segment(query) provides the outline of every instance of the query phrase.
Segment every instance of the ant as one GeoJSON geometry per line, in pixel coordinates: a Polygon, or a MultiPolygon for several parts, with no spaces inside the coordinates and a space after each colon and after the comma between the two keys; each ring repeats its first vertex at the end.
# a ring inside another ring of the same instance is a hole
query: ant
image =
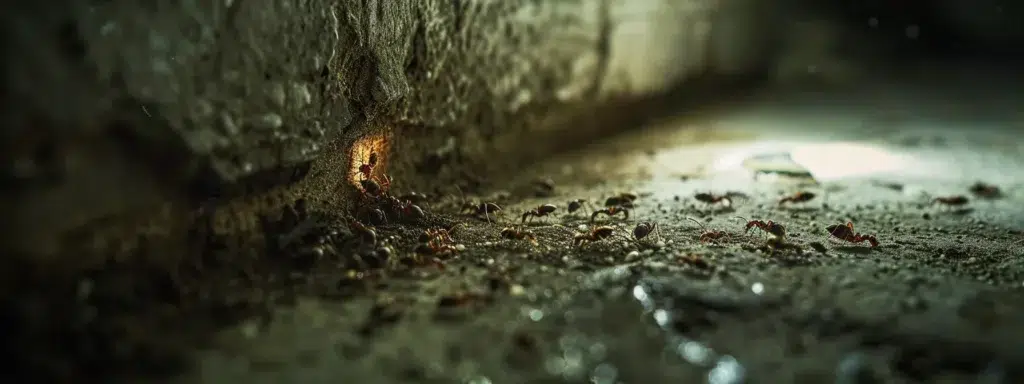
{"type": "Polygon", "coordinates": [[[784,238],[786,235],[786,231],[783,225],[774,222],[770,220],[766,221],[760,220],[748,220],[741,217],[736,217],[742,220],[746,221],[745,228],[745,234],[755,227],[777,238],[784,238]]]}
{"type": "Polygon", "coordinates": [[[374,247],[377,243],[377,234],[374,229],[359,222],[354,220],[350,221],[350,229],[363,241],[374,247]]]}
{"type": "Polygon", "coordinates": [[[418,206],[407,200],[403,201],[393,196],[384,194],[385,201],[393,214],[402,218],[409,219],[421,219],[426,216],[424,211],[418,206]]]}
{"type": "Polygon", "coordinates": [[[443,244],[449,244],[453,242],[452,233],[462,224],[457,224],[449,228],[434,228],[425,230],[419,237],[419,241],[424,242],[437,241],[443,244]]]}
{"type": "Polygon", "coordinates": [[[642,222],[637,224],[633,230],[633,236],[636,241],[639,242],[653,234],[656,238],[660,238],[660,230],[657,222],[642,222]]]}
{"type": "Polygon", "coordinates": [[[604,240],[611,237],[615,233],[615,228],[610,226],[599,226],[588,232],[576,234],[573,239],[573,246],[582,246],[586,244],[604,240]]]}
{"type": "Polygon", "coordinates": [[[780,207],[786,203],[801,203],[809,201],[813,199],[817,196],[816,194],[811,192],[802,191],[782,198],[777,202],[780,207]]]}
{"type": "Polygon", "coordinates": [[[587,200],[583,199],[576,199],[569,202],[568,201],[567,210],[570,213],[574,213],[585,205],[589,205],[590,204],[587,200]]]}
{"type": "Polygon", "coordinates": [[[604,214],[610,217],[615,215],[621,212],[624,216],[624,220],[629,220],[629,208],[622,206],[612,206],[604,209],[594,211],[591,216],[591,222],[593,222],[599,215],[604,214]]]}
{"type": "Polygon", "coordinates": [[[409,201],[415,204],[420,204],[425,202],[430,198],[426,194],[418,192],[413,191],[402,195],[397,198],[404,201],[409,201]]]}
{"type": "Polygon", "coordinates": [[[368,179],[360,180],[360,184],[365,194],[371,197],[381,197],[386,195],[392,181],[390,177],[386,175],[384,175],[379,182],[373,179],[368,179]]]}
{"type": "Polygon", "coordinates": [[[696,223],[702,228],[702,232],[698,240],[702,243],[716,242],[716,243],[724,237],[728,236],[727,232],[723,230],[707,230],[705,225],[699,221],[689,216],[688,219],[696,223]]]}
{"type": "Polygon", "coordinates": [[[489,223],[491,222],[490,215],[492,213],[502,211],[501,207],[494,203],[489,202],[483,203],[472,203],[468,202],[463,204],[461,211],[461,213],[467,213],[475,215],[479,215],[483,214],[489,223]]]}
{"type": "Polygon", "coordinates": [[[855,243],[868,242],[873,247],[878,247],[878,242],[875,236],[871,235],[864,235],[855,232],[853,223],[848,221],[845,225],[837,224],[826,227],[826,230],[831,236],[846,242],[855,243]]]}
{"type": "Polygon", "coordinates": [[[547,216],[557,210],[556,206],[552,204],[543,204],[523,213],[522,216],[522,224],[526,222],[528,218],[538,217],[536,218],[547,216]]]}
{"type": "Polygon", "coordinates": [[[529,240],[535,244],[537,243],[535,234],[531,231],[515,227],[506,227],[500,231],[500,237],[505,239],[518,240],[529,240]]]}
{"type": "MultiPolygon", "coordinates": [[[[502,211],[501,207],[495,203],[491,202],[478,202],[464,201],[459,212],[465,214],[470,214],[478,216],[480,215],[484,215],[488,223],[491,223],[490,214],[502,211]]],[[[461,188],[456,187],[459,191],[462,194],[461,188]]]]}
{"type": "Polygon", "coordinates": [[[977,182],[969,188],[970,192],[976,196],[981,198],[990,199],[998,198],[1002,196],[1002,193],[999,187],[980,182],[977,182]]]}
{"type": "Polygon", "coordinates": [[[960,206],[966,205],[969,201],[967,197],[960,195],[956,195],[958,196],[938,197],[932,200],[932,204],[939,203],[949,207],[960,206]]]}
{"type": "Polygon", "coordinates": [[[605,202],[605,207],[618,207],[633,208],[633,202],[637,199],[637,195],[630,193],[620,193],[616,195],[608,198],[607,198],[605,202]]]}
{"type": "Polygon", "coordinates": [[[709,193],[698,193],[694,195],[694,199],[701,202],[708,204],[716,204],[724,201],[726,207],[731,207],[732,203],[732,198],[728,195],[716,195],[709,193]]]}
{"type": "Polygon", "coordinates": [[[368,223],[372,225],[378,225],[387,224],[387,216],[384,211],[378,208],[368,207],[360,212],[358,216],[363,221],[368,223]]]}
{"type": "Polygon", "coordinates": [[[362,180],[368,180],[372,179],[373,168],[377,165],[378,161],[378,156],[376,152],[370,152],[367,163],[362,163],[354,173],[355,174],[359,174],[362,178],[362,180]]]}
{"type": "Polygon", "coordinates": [[[440,242],[435,239],[419,245],[414,249],[415,253],[419,255],[451,255],[458,251],[456,247],[450,244],[444,242],[440,242]]]}

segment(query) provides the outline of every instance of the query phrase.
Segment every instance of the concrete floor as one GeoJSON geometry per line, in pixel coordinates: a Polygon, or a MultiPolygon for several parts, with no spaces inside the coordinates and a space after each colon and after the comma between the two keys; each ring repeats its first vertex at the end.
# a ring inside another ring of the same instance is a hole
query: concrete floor
{"type": "MultiPolygon", "coordinates": [[[[336,299],[312,296],[221,333],[217,345],[201,353],[200,363],[182,382],[312,383],[383,382],[543,383],[548,382],[640,383],[645,382],[771,383],[792,382],[1021,382],[1024,372],[1024,176],[1024,115],[1016,115],[1020,101],[997,95],[984,82],[947,77],[977,87],[921,88],[872,88],[838,94],[806,92],[754,97],[729,107],[670,120],[598,143],[531,168],[492,196],[503,205],[502,223],[518,222],[522,211],[542,203],[559,204],[559,212],[530,226],[539,243],[498,239],[502,225],[459,216],[468,223],[455,237],[466,248],[443,269],[389,278],[367,293],[336,299]],[[589,225],[587,214],[566,215],[565,202],[581,197],[598,203],[618,191],[640,194],[629,221],[609,220],[625,235],[640,221],[658,221],[662,238],[638,245],[615,239],[577,250],[569,246],[573,233],[589,225]],[[755,230],[746,235],[739,217],[782,222],[795,248],[765,248],[768,238],[755,230]],[[853,221],[858,232],[877,235],[879,247],[828,241],[824,226],[853,221]],[[694,202],[695,192],[744,192],[729,209],[694,202]],[[770,174],[754,179],[751,171],[757,167],[806,169],[819,183],[770,174]],[[550,177],[556,184],[554,197],[526,197],[530,180],[550,177]],[[967,189],[978,180],[1001,187],[1003,198],[977,200],[967,189]],[[780,196],[801,190],[817,192],[815,200],[788,208],[777,207],[780,196]],[[963,210],[932,205],[932,197],[963,194],[972,200],[963,210]],[[729,232],[718,245],[697,242],[703,229],[729,232]],[[468,293],[477,299],[452,300],[452,296],[468,293]]],[[[335,285],[340,273],[308,278],[335,285]]],[[[442,202],[429,208],[450,213],[442,202]]]]}

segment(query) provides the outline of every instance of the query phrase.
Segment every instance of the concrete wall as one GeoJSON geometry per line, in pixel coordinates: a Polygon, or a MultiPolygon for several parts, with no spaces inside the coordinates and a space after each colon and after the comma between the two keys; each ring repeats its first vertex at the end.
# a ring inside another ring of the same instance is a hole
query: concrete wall
{"type": "Polygon", "coordinates": [[[64,1],[22,2],[1,16],[6,58],[2,143],[3,210],[11,215],[4,225],[4,248],[38,256],[60,254],[62,242],[81,242],[77,229],[105,222],[122,233],[174,231],[140,224],[189,216],[197,207],[239,206],[239,199],[264,207],[302,195],[315,201],[344,203],[344,193],[338,192],[348,168],[348,144],[367,132],[390,132],[394,140],[389,171],[411,188],[442,176],[415,167],[444,142],[456,143],[463,168],[519,166],[572,140],[609,127],[593,119],[594,111],[627,116],[632,110],[614,109],[652,98],[698,77],[745,74],[762,67],[773,47],[772,7],[758,0],[392,0],[287,0],[167,1],[151,4],[126,0],[98,2],[64,1]],[[505,163],[486,165],[480,159],[502,157],[505,163]]]}

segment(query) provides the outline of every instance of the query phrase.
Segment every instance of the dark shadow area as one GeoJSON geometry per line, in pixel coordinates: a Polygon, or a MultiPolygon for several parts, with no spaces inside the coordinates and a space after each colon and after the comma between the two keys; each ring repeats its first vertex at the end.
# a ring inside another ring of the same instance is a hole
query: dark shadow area
{"type": "MultiPolygon", "coordinates": [[[[17,219],[3,221],[0,275],[0,357],[13,367],[0,376],[19,382],[254,382],[272,376],[300,384],[326,377],[348,382],[676,382],[733,377],[716,383],[827,381],[836,366],[857,366],[861,382],[996,379],[1013,382],[1022,376],[1019,328],[1023,315],[1019,225],[1024,222],[1020,124],[1004,118],[1024,107],[1014,70],[1024,63],[1024,5],[953,1],[791,1],[773,5],[782,18],[763,45],[773,53],[744,62],[727,41],[680,41],[702,64],[672,85],[655,81],[675,73],[630,73],[664,54],[650,35],[614,45],[612,34],[655,14],[610,26],[607,6],[592,32],[586,12],[564,12],[534,1],[535,17],[557,14],[579,30],[520,27],[503,8],[469,7],[463,0],[441,10],[410,7],[404,20],[378,9],[356,9],[356,2],[267,11],[219,3],[194,9],[125,8],[123,20],[88,19],[70,2],[13,5],[0,24],[7,54],[0,113],[11,128],[0,134],[0,210],[17,219]],[[116,149],[118,162],[77,186],[61,180],[105,146],[116,149]],[[927,210],[919,195],[975,196],[953,209],[927,210]],[[144,193],[148,198],[107,211],[70,198],[89,193],[121,203],[144,193]],[[363,158],[350,154],[359,140],[386,133],[395,137],[363,158]],[[761,169],[732,163],[779,158],[782,154],[801,169],[761,169]],[[780,206],[779,196],[794,196],[811,182],[829,192],[780,206]],[[996,293],[960,314],[956,302],[987,288],[996,293]],[[556,62],[561,52],[590,44],[595,54],[556,62]],[[888,175],[899,182],[864,182],[858,173],[888,175]],[[246,37],[281,36],[285,50],[246,37]],[[152,36],[137,37],[132,22],[152,25],[152,36]],[[837,350],[871,355],[850,364],[837,350]],[[259,72],[259,82],[246,82],[241,68],[259,72]],[[823,239],[839,224],[843,241],[823,239]],[[149,180],[156,193],[124,180],[149,180]],[[992,244],[961,246],[985,234],[992,244]],[[392,50],[408,40],[409,54],[392,50]],[[181,22],[181,31],[156,28],[181,22]]],[[[730,28],[710,24],[712,35],[730,28]]]]}

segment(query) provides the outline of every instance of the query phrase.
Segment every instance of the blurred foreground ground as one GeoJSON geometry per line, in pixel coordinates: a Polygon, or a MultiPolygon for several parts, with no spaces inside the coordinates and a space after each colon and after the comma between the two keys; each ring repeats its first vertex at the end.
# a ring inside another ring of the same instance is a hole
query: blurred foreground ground
{"type": "MultiPolygon", "coordinates": [[[[306,295],[225,331],[199,357],[200,364],[181,379],[208,382],[464,382],[483,383],[568,382],[774,382],[1020,382],[1024,374],[1024,184],[1024,145],[1021,118],[1013,114],[1015,101],[987,94],[984,83],[971,90],[959,88],[949,92],[872,90],[842,96],[808,93],[754,98],[723,109],[666,121],[553,159],[517,175],[490,175],[507,181],[504,188],[479,198],[496,201],[505,208],[497,224],[457,215],[456,198],[424,204],[430,211],[449,214],[465,224],[454,237],[465,248],[439,268],[429,267],[365,281],[356,293],[338,293],[353,277],[335,269],[298,277],[306,295]],[[590,207],[568,216],[565,203],[578,197],[599,204],[618,191],[640,194],[629,221],[601,219],[627,235],[640,220],[660,223],[660,237],[639,246],[616,239],[573,251],[572,234],[588,226],[590,207]],[[539,243],[500,239],[498,233],[525,210],[545,202],[559,205],[559,211],[530,225],[539,243]],[[755,230],[745,235],[739,218],[771,220],[785,225],[792,248],[768,249],[766,236],[755,230]],[[828,241],[824,227],[852,221],[860,233],[876,235],[879,247],[828,241]],[[746,193],[729,208],[695,202],[695,192],[746,193]],[[779,209],[777,199],[802,189],[818,194],[812,201],[779,209]],[[970,194],[969,187],[979,181],[1000,187],[1002,196],[986,200],[970,194]],[[964,194],[971,202],[956,209],[929,204],[934,197],[964,194]],[[532,180],[549,177],[556,187],[549,197],[537,197],[532,180]],[[718,245],[697,242],[703,230],[728,231],[718,245]],[[817,179],[817,185],[790,176],[806,171],[817,179]],[[755,178],[753,171],[785,169],[789,175],[767,172],[755,178]],[[977,106],[950,101],[976,99],[977,106]]],[[[380,237],[397,243],[416,236],[415,231],[381,225],[380,237]]]]}

